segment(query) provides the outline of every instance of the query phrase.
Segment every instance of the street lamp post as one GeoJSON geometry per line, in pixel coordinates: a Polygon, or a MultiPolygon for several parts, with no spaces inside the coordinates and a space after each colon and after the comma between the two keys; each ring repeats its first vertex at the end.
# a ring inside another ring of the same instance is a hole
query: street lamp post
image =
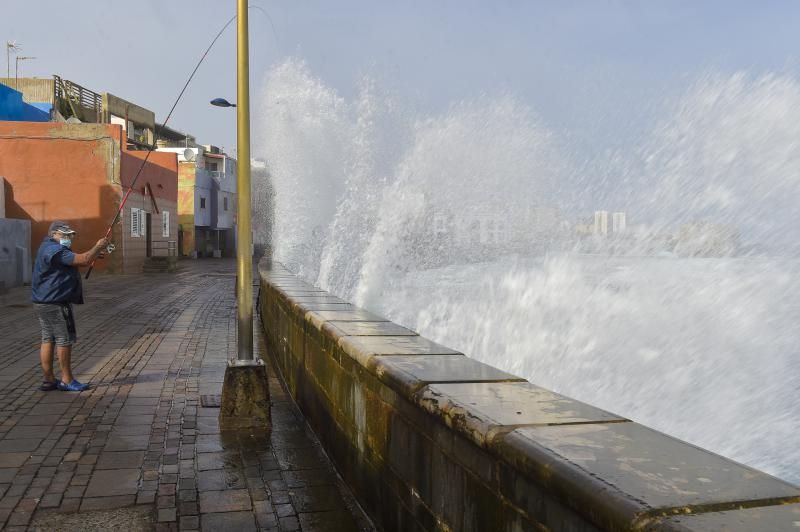
{"type": "Polygon", "coordinates": [[[237,21],[237,54],[238,58],[237,81],[237,186],[238,193],[237,254],[237,276],[238,288],[237,293],[238,315],[238,360],[253,360],[252,299],[252,243],[251,220],[250,137],[249,78],[249,53],[248,4],[247,0],[238,0],[237,21]]]}
{"type": "Polygon", "coordinates": [[[237,106],[237,192],[238,196],[237,215],[237,359],[228,361],[224,380],[219,420],[221,429],[267,429],[271,426],[269,393],[266,369],[263,361],[253,356],[253,298],[251,210],[249,74],[248,0],[237,0],[237,105],[232,104],[221,98],[214,99],[211,104],[223,107],[237,106]]]}

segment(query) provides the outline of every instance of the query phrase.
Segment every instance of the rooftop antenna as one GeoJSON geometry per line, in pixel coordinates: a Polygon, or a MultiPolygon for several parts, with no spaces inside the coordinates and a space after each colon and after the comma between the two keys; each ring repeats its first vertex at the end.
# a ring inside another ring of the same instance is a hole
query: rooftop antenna
{"type": "Polygon", "coordinates": [[[20,61],[37,59],[35,58],[37,57],[29,56],[21,56],[17,55],[15,59],[16,60],[15,71],[15,89],[18,90],[18,73],[19,63],[20,61]]]}
{"type": "Polygon", "coordinates": [[[10,57],[11,53],[18,54],[21,50],[21,45],[14,41],[6,41],[7,61],[7,78],[10,78],[10,57]]]}

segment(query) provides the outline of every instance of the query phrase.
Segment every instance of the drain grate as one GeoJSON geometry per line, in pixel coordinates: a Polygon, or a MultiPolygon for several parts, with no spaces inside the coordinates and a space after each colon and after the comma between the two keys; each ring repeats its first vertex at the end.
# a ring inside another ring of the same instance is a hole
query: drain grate
{"type": "Polygon", "coordinates": [[[211,408],[221,408],[221,395],[217,394],[210,395],[200,395],[200,403],[202,407],[211,408]]]}

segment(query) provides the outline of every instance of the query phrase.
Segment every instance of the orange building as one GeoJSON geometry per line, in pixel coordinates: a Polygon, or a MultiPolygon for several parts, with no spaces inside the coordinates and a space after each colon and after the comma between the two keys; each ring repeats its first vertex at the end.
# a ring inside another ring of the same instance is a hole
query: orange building
{"type": "MultiPolygon", "coordinates": [[[[129,150],[126,133],[119,124],[73,124],[50,122],[0,122],[0,175],[5,178],[5,201],[6,217],[31,220],[31,250],[35,253],[51,222],[56,219],[68,221],[79,232],[73,248],[82,252],[103,236],[148,151],[129,150]]],[[[113,241],[117,249],[110,257],[97,263],[97,269],[121,273],[140,273],[147,257],[167,254],[176,249],[178,229],[177,212],[178,167],[176,155],[172,153],[152,152],[125,206],[123,215],[113,231],[113,241]]]]}

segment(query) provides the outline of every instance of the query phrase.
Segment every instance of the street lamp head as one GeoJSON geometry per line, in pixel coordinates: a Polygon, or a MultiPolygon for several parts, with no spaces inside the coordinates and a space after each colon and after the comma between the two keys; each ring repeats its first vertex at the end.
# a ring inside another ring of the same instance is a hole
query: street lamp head
{"type": "Polygon", "coordinates": [[[226,100],[227,99],[221,98],[216,98],[210,101],[211,105],[217,106],[220,107],[236,107],[236,104],[231,103],[226,100]]]}

